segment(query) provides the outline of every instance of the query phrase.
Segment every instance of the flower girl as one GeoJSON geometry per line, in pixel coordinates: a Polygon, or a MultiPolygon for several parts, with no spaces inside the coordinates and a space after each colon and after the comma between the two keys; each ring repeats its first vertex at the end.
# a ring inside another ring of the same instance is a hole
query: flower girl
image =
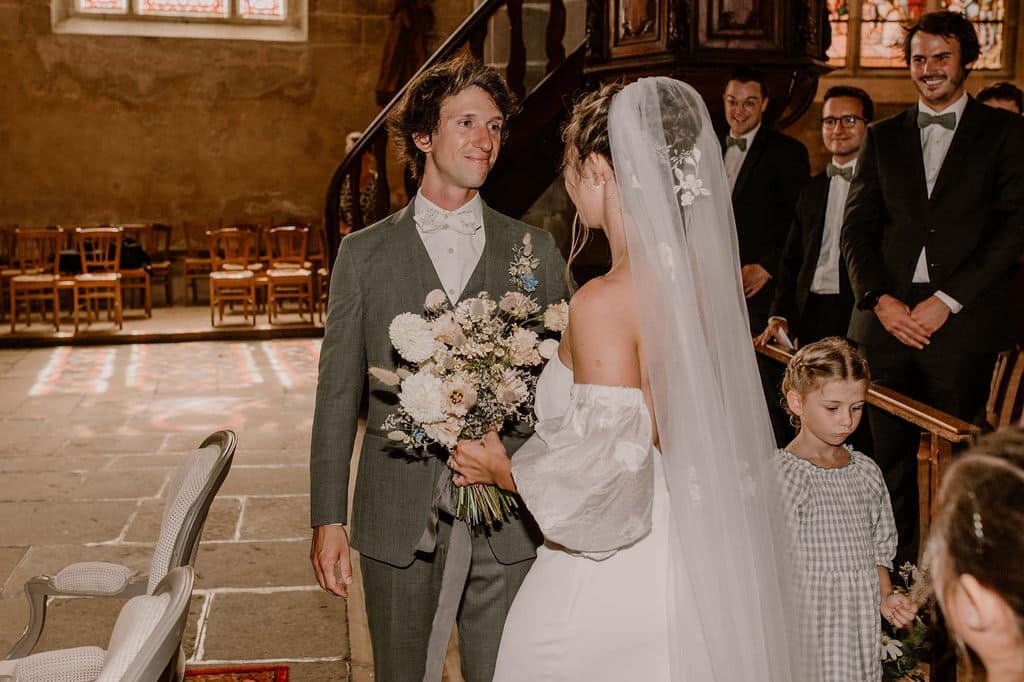
{"type": "Polygon", "coordinates": [[[845,340],[833,336],[801,348],[791,359],[783,383],[787,411],[800,431],[790,444],[775,455],[783,490],[783,501],[797,553],[798,591],[804,604],[802,623],[806,630],[805,641],[815,645],[821,682],[878,682],[881,678],[881,615],[899,628],[912,622],[918,608],[902,593],[894,592],[889,574],[898,543],[889,496],[879,467],[866,456],[843,444],[860,422],[870,379],[867,364],[845,340]]]}

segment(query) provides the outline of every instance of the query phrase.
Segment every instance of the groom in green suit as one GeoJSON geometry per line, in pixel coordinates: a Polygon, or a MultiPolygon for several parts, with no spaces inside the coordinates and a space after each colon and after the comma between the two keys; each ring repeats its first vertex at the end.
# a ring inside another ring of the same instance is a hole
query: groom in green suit
{"type": "MultiPolygon", "coordinates": [[[[400,312],[422,313],[426,294],[441,288],[453,304],[487,290],[495,300],[514,287],[508,272],[514,249],[529,234],[540,265],[533,271],[534,297],[541,306],[566,298],[565,264],[550,234],[502,215],[485,205],[477,192],[496,161],[516,101],[498,72],[470,59],[462,57],[433,67],[411,84],[402,102],[389,119],[389,130],[421,186],[407,207],[342,241],[332,273],[329,310],[321,353],[311,447],[311,561],[322,589],[344,597],[352,578],[349,544],[359,551],[376,677],[379,682],[418,682],[423,679],[430,634],[453,527],[452,518],[442,511],[435,520],[432,504],[437,479],[450,474],[438,458],[417,459],[395,449],[380,428],[392,407],[387,394],[371,390],[350,521],[346,493],[367,366],[394,369],[397,359],[387,334],[390,323],[400,312]]],[[[527,513],[492,530],[472,532],[471,562],[458,613],[462,673],[467,682],[490,681],[506,613],[532,561],[542,536],[527,513]]],[[[510,453],[530,435],[525,429],[504,435],[510,453]]]]}

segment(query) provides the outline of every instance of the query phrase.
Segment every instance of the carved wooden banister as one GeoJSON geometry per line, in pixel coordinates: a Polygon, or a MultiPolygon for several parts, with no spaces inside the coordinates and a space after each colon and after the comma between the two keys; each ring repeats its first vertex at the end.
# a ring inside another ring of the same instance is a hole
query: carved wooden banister
{"type": "MultiPolygon", "coordinates": [[[[376,163],[378,177],[373,205],[375,214],[378,218],[390,213],[390,191],[387,178],[387,117],[402,99],[408,87],[407,82],[365,129],[361,137],[337,168],[328,187],[324,221],[328,254],[336,254],[341,237],[340,193],[347,177],[350,194],[352,224],[346,226],[351,232],[365,226],[366,220],[361,209],[359,181],[364,155],[372,153],[376,163]]],[[[523,0],[484,0],[427,60],[410,81],[426,70],[452,57],[465,47],[475,58],[482,59],[489,22],[502,7],[506,7],[509,24],[509,57],[506,69],[506,79],[511,89],[522,100],[530,101],[525,96],[525,81],[527,58],[523,32],[523,0]]],[[[561,0],[551,0],[551,10],[546,35],[547,72],[550,73],[566,62],[565,51],[562,45],[566,27],[566,12],[561,0]]],[[[329,268],[333,264],[333,256],[326,259],[329,268]]]]}

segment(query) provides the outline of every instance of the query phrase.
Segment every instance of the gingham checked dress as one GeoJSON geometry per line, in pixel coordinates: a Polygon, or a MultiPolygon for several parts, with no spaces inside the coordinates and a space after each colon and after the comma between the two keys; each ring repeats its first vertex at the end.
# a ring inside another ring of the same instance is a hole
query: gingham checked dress
{"type": "Polygon", "coordinates": [[[784,508],[794,536],[800,572],[797,578],[802,606],[803,646],[815,645],[821,682],[878,682],[882,678],[880,636],[880,589],[876,565],[891,569],[897,546],[897,535],[889,495],[880,469],[873,460],[847,446],[851,454],[850,463],[840,468],[822,468],[785,450],[776,450],[775,459],[782,486],[784,508]]]}

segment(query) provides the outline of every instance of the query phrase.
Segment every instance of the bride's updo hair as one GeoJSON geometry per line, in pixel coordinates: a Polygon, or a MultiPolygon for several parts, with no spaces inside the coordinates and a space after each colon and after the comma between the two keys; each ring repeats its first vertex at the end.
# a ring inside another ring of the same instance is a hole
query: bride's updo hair
{"type": "Polygon", "coordinates": [[[622,83],[609,83],[597,90],[586,94],[578,100],[573,109],[571,117],[564,127],[562,133],[562,140],[565,146],[563,161],[563,167],[578,167],[591,153],[596,153],[606,158],[612,164],[608,119],[612,100],[624,87],[622,83]]]}
{"type": "MultiPolygon", "coordinates": [[[[579,99],[573,109],[571,117],[562,130],[562,140],[564,144],[563,171],[570,167],[579,170],[583,162],[590,154],[595,153],[604,157],[613,169],[611,148],[609,138],[609,113],[613,97],[620,92],[624,86],[620,82],[603,85],[599,90],[588,93],[579,99]]],[[[572,285],[571,265],[587,244],[590,231],[579,227],[578,213],[573,221],[570,251],[566,263],[566,280],[572,285]]]]}

